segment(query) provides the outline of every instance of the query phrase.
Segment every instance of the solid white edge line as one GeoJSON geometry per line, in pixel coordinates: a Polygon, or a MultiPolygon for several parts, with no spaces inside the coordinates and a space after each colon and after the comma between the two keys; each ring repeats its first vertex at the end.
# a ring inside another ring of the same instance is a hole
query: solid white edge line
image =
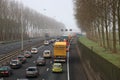
{"type": "Polygon", "coordinates": [[[70,80],[70,76],[69,69],[69,51],[67,54],[67,79],[70,80]]]}
{"type": "MultiPolygon", "coordinates": [[[[68,80],[70,80],[70,76],[69,67],[69,51],[67,54],[67,76],[68,80]]],[[[71,45],[72,40],[71,38],[70,43],[71,45]]],[[[70,44],[69,47],[70,49],[70,44]]]]}

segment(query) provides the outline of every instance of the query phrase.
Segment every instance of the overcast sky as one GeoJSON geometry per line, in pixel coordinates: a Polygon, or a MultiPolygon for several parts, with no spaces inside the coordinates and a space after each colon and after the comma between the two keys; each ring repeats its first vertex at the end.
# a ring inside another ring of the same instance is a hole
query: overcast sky
{"type": "Polygon", "coordinates": [[[29,7],[43,14],[56,19],[56,20],[61,22],[65,24],[66,26],[66,27],[77,29],[76,22],[74,18],[74,13],[72,0],[21,0],[24,5],[29,7]]]}

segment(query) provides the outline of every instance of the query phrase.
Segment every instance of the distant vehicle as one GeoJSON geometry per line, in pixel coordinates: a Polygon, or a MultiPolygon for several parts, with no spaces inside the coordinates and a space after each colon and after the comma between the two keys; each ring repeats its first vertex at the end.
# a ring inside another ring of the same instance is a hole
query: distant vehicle
{"type": "Polygon", "coordinates": [[[52,72],[63,72],[62,65],[61,63],[53,63],[52,70],[52,72]]]}
{"type": "Polygon", "coordinates": [[[45,33],[45,38],[49,38],[49,33],[45,33]]]}
{"type": "Polygon", "coordinates": [[[55,42],[55,39],[52,39],[50,40],[52,44],[53,43],[55,42]]]}
{"type": "Polygon", "coordinates": [[[56,42],[60,42],[59,38],[58,40],[57,38],[56,42]]]}
{"type": "Polygon", "coordinates": [[[24,55],[26,58],[31,58],[32,56],[31,52],[30,51],[26,51],[25,50],[24,55]]]}
{"type": "Polygon", "coordinates": [[[55,42],[54,47],[54,51],[53,55],[54,59],[54,62],[66,62],[66,55],[67,55],[66,51],[67,47],[66,49],[67,45],[66,47],[66,42],[55,42]]]}
{"type": "Polygon", "coordinates": [[[61,40],[62,38],[65,43],[66,41],[67,47],[70,45],[69,43],[71,39],[71,35],[63,35],[62,37],[61,35],[61,40]]]}
{"type": "Polygon", "coordinates": [[[39,75],[39,71],[37,67],[28,67],[26,70],[26,77],[38,77],[39,75]]]}
{"type": "Polygon", "coordinates": [[[60,38],[64,40],[64,39],[68,40],[69,38],[69,36],[67,35],[62,35],[60,38]]]}
{"type": "Polygon", "coordinates": [[[38,49],[36,48],[32,48],[31,51],[31,53],[36,53],[34,54],[38,53],[38,49]]]}
{"type": "Polygon", "coordinates": [[[8,66],[3,66],[1,67],[0,68],[0,77],[8,76],[12,75],[12,69],[8,66]]]}
{"type": "Polygon", "coordinates": [[[28,80],[30,79],[21,78],[17,78],[17,80],[28,80]]]}
{"type": "Polygon", "coordinates": [[[44,43],[44,45],[49,45],[49,41],[45,40],[44,43]]]}
{"type": "Polygon", "coordinates": [[[22,65],[21,61],[17,60],[11,60],[10,63],[10,67],[13,68],[20,68],[22,65]]]}
{"type": "Polygon", "coordinates": [[[37,66],[41,65],[45,65],[46,63],[46,61],[44,57],[39,57],[36,61],[36,65],[39,65],[37,66]]]}
{"type": "Polygon", "coordinates": [[[44,50],[43,55],[44,58],[51,58],[51,51],[49,50],[44,50]]]}
{"type": "Polygon", "coordinates": [[[24,63],[26,62],[26,59],[24,55],[18,55],[16,59],[20,60],[23,64],[24,63]]]}

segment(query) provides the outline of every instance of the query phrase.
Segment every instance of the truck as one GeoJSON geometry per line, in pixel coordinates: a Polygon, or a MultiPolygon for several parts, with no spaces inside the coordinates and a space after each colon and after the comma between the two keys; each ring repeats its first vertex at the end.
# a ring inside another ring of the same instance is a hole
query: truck
{"type": "Polygon", "coordinates": [[[55,42],[54,46],[54,50],[53,55],[54,62],[66,62],[67,55],[66,48],[66,42],[55,42]]]}

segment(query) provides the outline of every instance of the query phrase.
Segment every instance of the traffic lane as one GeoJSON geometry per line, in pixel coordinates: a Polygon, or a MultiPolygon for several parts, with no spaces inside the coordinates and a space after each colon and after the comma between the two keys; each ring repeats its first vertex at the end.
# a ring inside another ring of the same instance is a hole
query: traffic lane
{"type": "MultiPolygon", "coordinates": [[[[38,78],[29,78],[27,79],[34,80],[44,80],[42,79],[49,80],[57,80],[55,79],[60,80],[62,79],[63,80],[67,80],[67,76],[66,72],[67,74],[66,64],[64,64],[63,69],[64,70],[63,73],[58,74],[60,73],[52,73],[51,68],[52,70],[52,57],[51,59],[47,59],[46,58],[47,62],[46,66],[38,66],[39,70],[40,70],[40,74],[38,78]],[[60,79],[57,79],[58,78],[60,79]]],[[[52,49],[52,46],[45,46],[40,48],[43,48],[39,50],[39,54],[33,54],[33,58],[29,59],[28,58],[28,63],[24,64],[23,63],[23,67],[19,69],[15,69],[14,72],[14,74],[13,75],[9,77],[4,79],[5,80],[17,80],[19,77],[19,79],[23,78],[21,79],[26,79],[25,74],[25,69],[30,66],[37,66],[32,62],[34,62],[40,54],[42,57],[42,52],[47,48],[48,49],[52,49]]]]}
{"type": "MultiPolygon", "coordinates": [[[[0,55],[13,51],[21,47],[21,42],[12,42],[14,43],[4,44],[0,45],[0,53],[1,51],[0,55]]],[[[25,40],[24,42],[24,46],[27,45],[33,45],[38,42],[42,41],[42,37],[40,40],[40,38],[38,39],[32,39],[29,43],[29,40],[25,40]]]]}
{"type": "MultiPolygon", "coordinates": [[[[15,80],[19,78],[26,78],[25,73],[25,69],[28,67],[32,66],[36,66],[36,64],[34,63],[36,59],[40,56],[42,56],[42,51],[38,51],[40,52],[37,54],[31,54],[33,55],[32,58],[27,58],[27,62],[25,64],[24,63],[20,69],[13,69],[13,75],[9,77],[5,78],[5,80],[15,80]]],[[[46,69],[50,67],[49,66],[51,60],[50,59],[46,59],[46,66],[38,66],[38,67],[40,71],[40,76],[37,78],[29,79],[32,80],[37,80],[42,78],[42,76],[41,75],[48,70],[46,69]]],[[[45,47],[41,47],[41,50],[45,49],[43,48],[45,47]]],[[[48,46],[48,48],[49,48],[49,47],[48,46]]]]}
{"type": "MultiPolygon", "coordinates": [[[[47,71],[43,73],[42,74],[41,78],[42,77],[41,79],[48,80],[67,80],[67,63],[62,63],[63,65],[63,72],[61,73],[53,73],[52,70],[52,66],[53,62],[52,58],[51,58],[48,65],[46,67],[48,68],[46,69],[47,71]]],[[[51,50],[53,56],[53,45],[51,44],[48,46],[46,46],[42,49],[41,50],[42,52],[47,49],[51,50]]]]}
{"type": "Polygon", "coordinates": [[[52,70],[52,64],[50,70],[46,73],[45,78],[45,80],[67,80],[67,66],[65,62],[63,65],[63,72],[61,73],[53,73],[52,70]]]}
{"type": "Polygon", "coordinates": [[[69,48],[71,49],[70,52],[70,59],[69,60],[70,64],[69,62],[70,68],[70,80],[87,80],[87,77],[84,71],[84,69],[82,65],[80,60],[80,56],[78,54],[76,47],[76,43],[72,43],[71,47],[69,48]]]}

